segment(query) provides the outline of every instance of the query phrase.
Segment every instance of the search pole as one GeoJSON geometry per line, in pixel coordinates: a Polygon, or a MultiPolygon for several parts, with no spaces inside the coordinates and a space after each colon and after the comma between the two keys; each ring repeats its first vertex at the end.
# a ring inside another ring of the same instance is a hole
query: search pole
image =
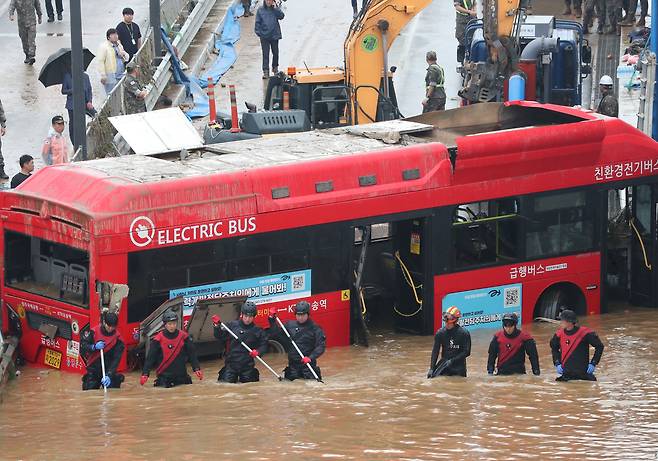
{"type": "Polygon", "coordinates": [[[82,152],[81,158],[87,161],[86,125],[85,120],[85,100],[84,93],[82,31],[81,14],[81,4],[80,0],[70,0],[71,36],[71,69],[73,92],[73,120],[68,121],[72,124],[73,129],[74,139],[71,140],[73,144],[75,153],[80,148],[82,152]]]}
{"type": "Polygon", "coordinates": [[[160,0],[150,0],[150,24],[152,28],[154,48],[154,59],[158,65],[162,56],[161,35],[161,9],[160,0]]]}

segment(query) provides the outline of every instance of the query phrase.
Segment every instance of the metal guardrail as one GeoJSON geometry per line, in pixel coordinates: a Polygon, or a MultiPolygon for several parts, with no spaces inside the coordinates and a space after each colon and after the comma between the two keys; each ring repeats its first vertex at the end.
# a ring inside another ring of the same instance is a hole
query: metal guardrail
{"type": "MultiPolygon", "coordinates": [[[[88,124],[87,131],[87,141],[88,159],[102,158],[108,156],[118,155],[112,143],[115,131],[107,117],[117,116],[125,114],[123,82],[123,77],[106,99],[98,111],[97,117],[88,124]]],[[[169,52],[164,56],[157,68],[153,69],[154,54],[153,31],[150,27],[143,43],[134,58],[139,64],[141,69],[140,82],[145,85],[152,85],[145,100],[147,110],[152,110],[170,80],[171,58],[169,52]]],[[[198,0],[182,28],[176,35],[173,42],[180,56],[186,52],[205,20],[210,10],[217,0],[198,0]]],[[[175,23],[183,9],[194,0],[165,0],[161,3],[163,23],[170,26],[175,23]]],[[[81,160],[77,154],[74,160],[81,160]]]]}

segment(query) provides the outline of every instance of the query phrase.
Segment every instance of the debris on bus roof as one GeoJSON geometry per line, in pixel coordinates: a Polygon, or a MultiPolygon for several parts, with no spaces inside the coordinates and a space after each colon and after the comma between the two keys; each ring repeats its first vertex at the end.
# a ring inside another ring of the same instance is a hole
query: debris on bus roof
{"type": "Polygon", "coordinates": [[[430,124],[421,123],[403,120],[392,120],[376,123],[351,126],[346,127],[346,132],[357,135],[365,136],[374,139],[378,139],[387,144],[395,144],[399,142],[402,135],[406,134],[432,131],[435,127],[430,124]]]}
{"type": "Polygon", "coordinates": [[[171,108],[114,117],[110,117],[109,120],[135,153],[143,155],[158,153],[178,151],[182,149],[195,149],[203,146],[203,141],[191,122],[179,108],[171,108]]]}

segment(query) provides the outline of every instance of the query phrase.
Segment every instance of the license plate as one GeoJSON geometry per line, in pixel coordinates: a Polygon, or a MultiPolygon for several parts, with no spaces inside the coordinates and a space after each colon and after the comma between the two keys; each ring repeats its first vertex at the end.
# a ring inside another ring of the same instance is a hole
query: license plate
{"type": "Polygon", "coordinates": [[[46,349],[44,360],[44,364],[52,367],[58,369],[60,368],[61,364],[62,353],[60,352],[49,349],[46,349]]]}

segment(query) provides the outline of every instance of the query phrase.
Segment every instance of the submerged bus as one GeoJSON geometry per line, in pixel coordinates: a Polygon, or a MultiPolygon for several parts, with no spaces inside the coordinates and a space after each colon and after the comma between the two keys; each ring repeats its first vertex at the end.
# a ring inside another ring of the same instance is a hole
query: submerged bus
{"type": "Polygon", "coordinates": [[[302,298],[311,302],[313,318],[325,329],[329,347],[367,341],[369,330],[382,329],[429,335],[442,325],[441,311],[452,304],[461,307],[466,327],[498,327],[501,315],[509,309],[519,312],[524,324],[536,317],[555,318],[565,305],[582,315],[602,313],[616,297],[647,306],[657,305],[655,274],[658,144],[622,121],[566,107],[526,102],[480,104],[400,121],[295,134],[209,146],[197,150],[102,159],[43,168],[16,189],[0,194],[2,273],[2,330],[6,333],[21,331],[20,350],[25,360],[69,371],[83,371],[78,348],[81,334],[99,321],[100,308],[108,304],[107,290],[115,284],[126,284],[130,289],[119,310],[119,329],[129,348],[138,343],[140,323],[165,301],[182,295],[187,315],[199,299],[245,296],[259,304],[257,323],[266,325],[268,308],[277,307],[282,317],[292,316],[291,306],[302,298]]]}

